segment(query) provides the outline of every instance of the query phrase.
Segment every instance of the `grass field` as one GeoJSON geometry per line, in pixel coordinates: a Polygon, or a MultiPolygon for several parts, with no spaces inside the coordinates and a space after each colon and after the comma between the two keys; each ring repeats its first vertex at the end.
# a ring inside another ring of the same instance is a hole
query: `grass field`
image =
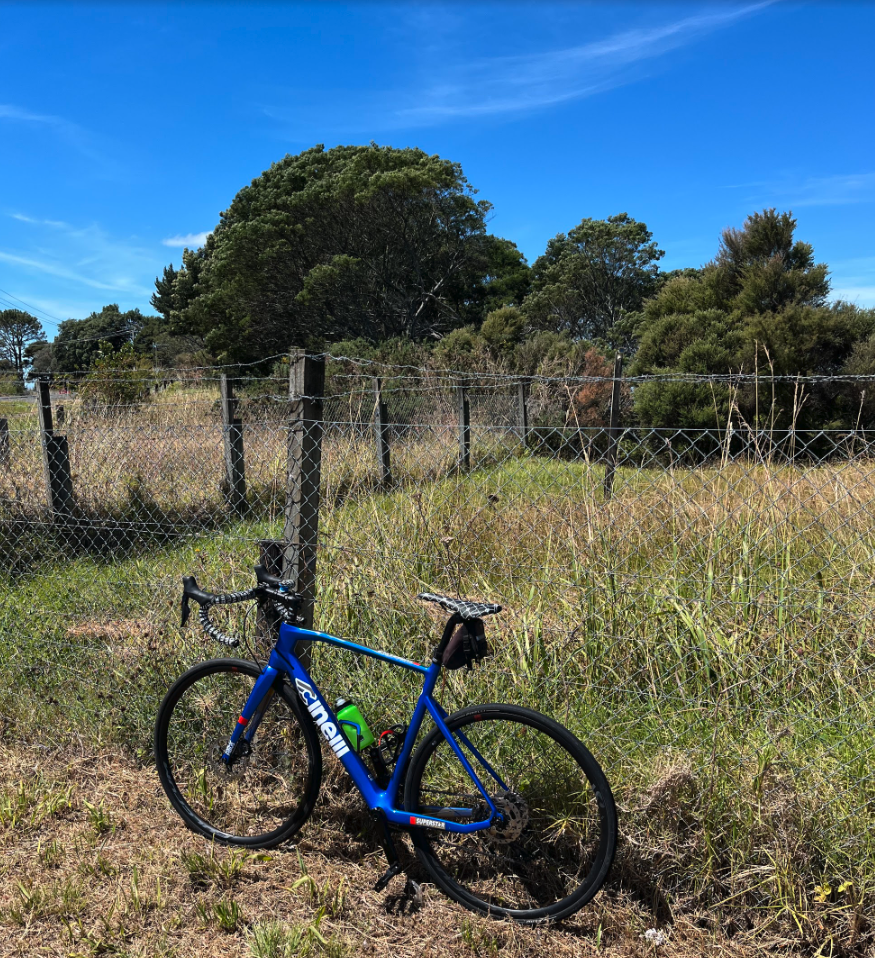
{"type": "MultiPolygon", "coordinates": [[[[620,469],[611,502],[603,502],[601,465],[524,455],[497,440],[475,447],[475,471],[465,476],[452,470],[452,442],[397,450],[398,489],[374,491],[372,450],[349,439],[327,447],[324,463],[317,625],[417,659],[428,651],[440,624],[412,598],[424,588],[501,601],[507,610],[487,627],[495,655],[482,670],[450,674],[442,694],[447,708],[485,699],[530,705],[557,717],[585,741],[608,773],[620,807],[623,843],[607,890],[569,931],[549,933],[555,954],[653,950],[639,936],[649,926],[677,930],[667,953],[703,953],[710,948],[791,948],[807,953],[862,955],[874,946],[867,914],[875,902],[875,785],[872,730],[875,717],[875,648],[869,634],[873,602],[875,468],[865,459],[808,468],[726,461],[693,470],[620,469]]],[[[212,855],[174,823],[150,767],[150,730],[162,693],[187,662],[221,653],[217,646],[177,626],[180,575],[193,572],[204,587],[219,590],[248,586],[259,540],[281,534],[280,506],[262,509],[259,518],[168,539],[166,532],[130,516],[131,541],[111,552],[57,549],[50,535],[0,582],[0,704],[5,752],[0,824],[7,847],[16,849],[0,879],[0,913],[20,940],[54,942],[46,953],[100,953],[96,900],[76,870],[86,861],[111,870],[96,883],[114,889],[116,914],[129,933],[106,932],[118,952],[159,954],[159,926],[169,954],[257,953],[254,935],[285,908],[295,916],[283,933],[304,935],[313,953],[364,954],[358,942],[379,916],[393,928],[375,955],[398,935],[398,954],[543,954],[535,934],[475,920],[430,893],[427,906],[452,929],[433,939],[429,915],[387,918],[378,897],[365,890],[377,871],[377,845],[353,799],[334,782],[343,827],[326,804],[302,841],[302,860],[319,878],[307,883],[293,851],[268,861],[237,862],[224,851],[207,878],[193,882],[185,855],[212,855]],[[86,895],[79,905],[33,903],[33,894],[63,896],[66,881],[86,895]],[[137,913],[131,889],[135,867],[146,876],[152,904],[137,913]],[[228,932],[214,907],[235,898],[244,911],[228,932]],[[98,810],[102,800],[116,826],[104,855],[98,810]],[[346,871],[352,876],[343,909],[326,905],[346,871]],[[63,846],[54,865],[40,858],[53,841],[63,846]],[[205,943],[200,952],[190,939],[192,922],[205,943]],[[221,875],[236,868],[235,885],[221,875]]],[[[409,710],[415,691],[396,671],[318,651],[313,669],[329,694],[353,694],[374,726],[390,725],[409,710]]],[[[176,470],[180,496],[204,494],[196,477],[176,470]]],[[[157,503],[171,494],[146,476],[144,494],[157,503]]]]}

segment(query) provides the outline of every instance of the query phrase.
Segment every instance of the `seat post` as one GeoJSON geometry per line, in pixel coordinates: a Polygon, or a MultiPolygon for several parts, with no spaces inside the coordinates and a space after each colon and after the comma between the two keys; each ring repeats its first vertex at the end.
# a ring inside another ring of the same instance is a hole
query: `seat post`
{"type": "Polygon", "coordinates": [[[459,612],[454,612],[447,621],[440,641],[432,653],[432,663],[440,663],[455,628],[465,620],[459,612]]]}

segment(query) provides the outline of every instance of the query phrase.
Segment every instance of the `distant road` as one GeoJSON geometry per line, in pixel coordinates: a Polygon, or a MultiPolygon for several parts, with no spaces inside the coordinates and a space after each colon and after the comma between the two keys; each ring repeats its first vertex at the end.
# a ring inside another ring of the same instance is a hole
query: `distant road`
{"type": "MultiPolygon", "coordinates": [[[[9,396],[0,396],[0,403],[5,402],[36,402],[36,394],[34,390],[28,390],[25,395],[9,396]]],[[[50,395],[53,402],[62,402],[71,399],[71,394],[51,391],[50,395]]]]}

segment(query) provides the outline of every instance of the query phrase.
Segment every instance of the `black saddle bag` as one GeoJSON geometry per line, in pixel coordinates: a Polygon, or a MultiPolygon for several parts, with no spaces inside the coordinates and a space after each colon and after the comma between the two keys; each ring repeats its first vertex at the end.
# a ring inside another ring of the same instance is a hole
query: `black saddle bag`
{"type": "Polygon", "coordinates": [[[472,619],[457,626],[452,635],[443,655],[442,661],[443,667],[449,670],[456,670],[466,666],[470,671],[473,664],[480,661],[491,653],[486,639],[484,625],[482,619],[472,619]]]}

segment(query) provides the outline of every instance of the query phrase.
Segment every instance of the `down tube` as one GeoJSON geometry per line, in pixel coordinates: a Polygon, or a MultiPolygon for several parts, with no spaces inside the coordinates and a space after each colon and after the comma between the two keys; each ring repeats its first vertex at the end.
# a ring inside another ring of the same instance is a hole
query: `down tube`
{"type": "Polygon", "coordinates": [[[270,660],[270,665],[277,665],[288,673],[299,696],[319,729],[348,772],[370,808],[375,808],[378,804],[381,793],[377,788],[360,757],[350,746],[340,727],[335,715],[319,691],[309,674],[299,660],[293,654],[286,658],[273,651],[270,660]]]}

